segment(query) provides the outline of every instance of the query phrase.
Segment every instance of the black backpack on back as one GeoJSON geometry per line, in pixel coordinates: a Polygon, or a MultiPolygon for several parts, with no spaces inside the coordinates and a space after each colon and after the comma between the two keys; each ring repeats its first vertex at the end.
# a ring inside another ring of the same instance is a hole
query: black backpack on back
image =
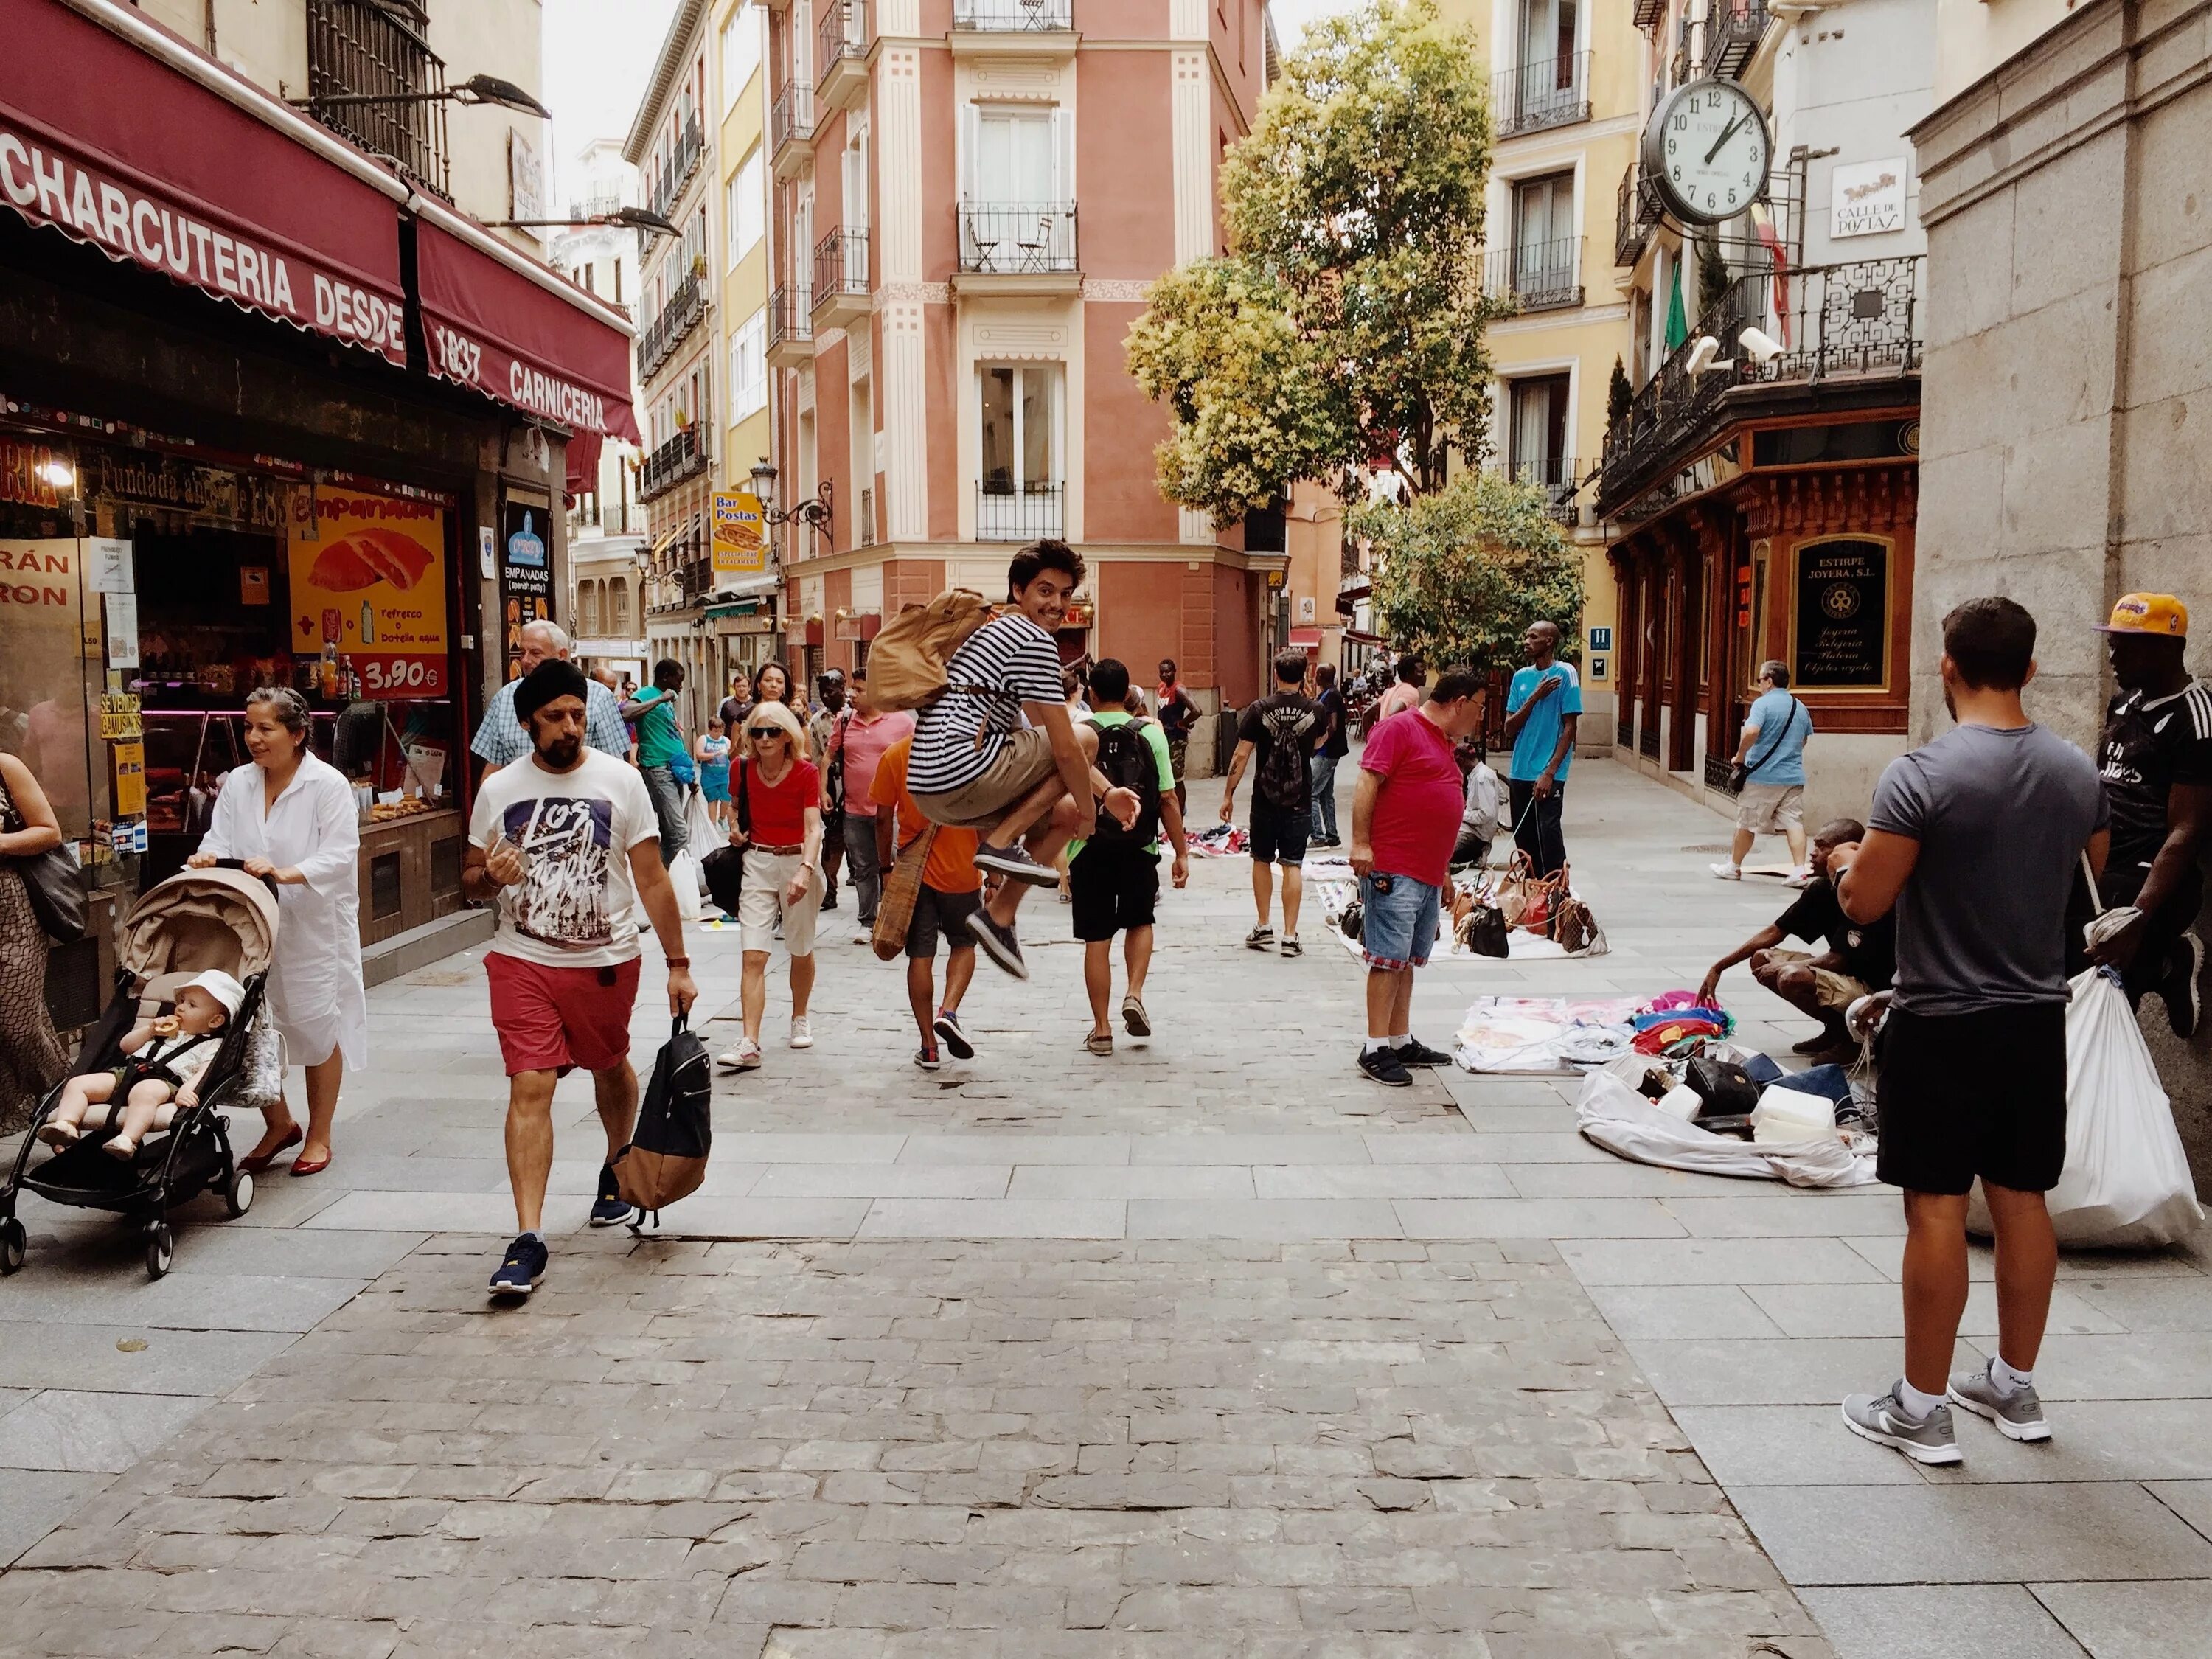
{"type": "Polygon", "coordinates": [[[1311,703],[1274,703],[1272,699],[1257,711],[1269,739],[1266,755],[1254,783],[1255,798],[1279,811],[1294,812],[1307,810],[1312,795],[1307,761],[1322,719],[1311,703]]]}
{"type": "Polygon", "coordinates": [[[688,1016],[675,1019],[671,1038],[660,1050],[643,1096],[630,1144],[616,1155],[611,1165],[621,1196],[641,1212],[657,1211],[696,1190],[703,1180],[711,1146],[711,1070],[706,1047],[688,1028],[688,1016]]]}
{"type": "Polygon", "coordinates": [[[1158,839],[1160,815],[1160,793],[1157,759],[1141,729],[1150,722],[1139,718],[1107,726],[1094,719],[1086,723],[1097,733],[1098,745],[1095,764],[1111,786],[1129,788],[1139,796],[1139,806],[1134,823],[1127,830],[1101,805],[1091,836],[1098,841],[1145,847],[1158,839]]]}

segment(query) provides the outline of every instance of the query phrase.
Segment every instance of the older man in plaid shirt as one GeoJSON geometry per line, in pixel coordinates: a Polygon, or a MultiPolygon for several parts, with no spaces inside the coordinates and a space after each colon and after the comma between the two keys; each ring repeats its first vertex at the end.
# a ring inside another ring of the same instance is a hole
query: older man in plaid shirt
{"type": "MultiPolygon", "coordinates": [[[[567,632],[548,619],[526,623],[520,631],[520,675],[501,686],[490,700],[471,744],[471,751],[494,770],[531,754],[532,743],[515,715],[514,696],[519,681],[547,658],[568,659],[572,645],[567,632]]],[[[588,678],[586,744],[621,760],[628,757],[629,740],[616,694],[597,680],[588,678]]]]}

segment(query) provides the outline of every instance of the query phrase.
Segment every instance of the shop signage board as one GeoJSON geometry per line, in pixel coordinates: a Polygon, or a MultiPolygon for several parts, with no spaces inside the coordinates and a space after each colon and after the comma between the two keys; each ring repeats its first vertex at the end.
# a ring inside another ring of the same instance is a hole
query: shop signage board
{"type": "Polygon", "coordinates": [[[533,620],[553,619],[550,553],[544,537],[550,509],[507,500],[501,503],[499,552],[502,636],[507,680],[520,678],[522,626],[533,620]]]}
{"type": "Polygon", "coordinates": [[[722,578],[763,574],[767,562],[764,514],[761,501],[749,491],[715,491],[714,497],[712,544],[712,570],[719,586],[722,578]]]}
{"type": "Polygon", "coordinates": [[[1889,547],[1883,542],[1862,538],[1845,538],[1808,544],[1797,550],[1794,641],[1795,687],[1807,689],[1877,689],[1887,683],[1889,547]]]}
{"type": "Polygon", "coordinates": [[[143,740],[116,741],[110,745],[113,811],[117,818],[142,818],[146,811],[146,794],[143,744],[143,740]]]}
{"type": "Polygon", "coordinates": [[[293,492],[289,548],[292,653],[298,659],[329,653],[351,659],[365,696],[380,700],[444,696],[448,690],[445,513],[429,502],[365,493],[298,489],[293,492]]]}

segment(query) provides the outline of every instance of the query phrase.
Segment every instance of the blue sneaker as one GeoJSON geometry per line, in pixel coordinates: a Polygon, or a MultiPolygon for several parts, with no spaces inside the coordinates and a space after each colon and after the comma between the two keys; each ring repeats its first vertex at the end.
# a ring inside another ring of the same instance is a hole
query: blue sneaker
{"type": "Polygon", "coordinates": [[[962,1028],[956,1011],[947,1008],[939,1012],[934,1023],[934,1031],[947,1050],[957,1059],[968,1061],[975,1057],[975,1050],[962,1028]]]}
{"type": "Polygon", "coordinates": [[[501,1297],[528,1297],[544,1278],[550,1256],[545,1243],[526,1233],[518,1237],[511,1244],[500,1267],[492,1275],[489,1287],[490,1295],[501,1297]]]}
{"type": "Polygon", "coordinates": [[[611,1166],[603,1165],[599,1178],[598,1194],[589,1215],[589,1224],[594,1228],[622,1224],[631,1219],[632,1206],[620,1196],[617,1182],[611,1166]]]}

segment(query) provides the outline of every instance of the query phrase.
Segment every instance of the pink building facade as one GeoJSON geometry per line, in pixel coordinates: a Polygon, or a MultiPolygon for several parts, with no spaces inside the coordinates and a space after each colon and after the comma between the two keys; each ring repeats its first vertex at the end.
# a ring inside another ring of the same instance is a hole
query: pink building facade
{"type": "Polygon", "coordinates": [[[1007,560],[1023,542],[1059,535],[1083,551],[1093,573],[1061,646],[1064,659],[1120,657],[1144,679],[1162,657],[1176,658],[1201,701],[1240,703],[1255,695],[1283,577],[1279,520],[1221,532],[1160,498],[1152,453],[1169,425],[1127,373],[1122,347],[1150,281],[1173,265],[1221,249],[1216,174],[1222,152],[1248,131],[1267,78],[1270,40],[1261,0],[789,0],[769,14],[776,265],[767,335],[776,410],[777,506],[828,492],[827,533],[791,524],[780,533],[793,672],[854,666],[885,618],[953,585],[1002,596],[1007,560]]]}

